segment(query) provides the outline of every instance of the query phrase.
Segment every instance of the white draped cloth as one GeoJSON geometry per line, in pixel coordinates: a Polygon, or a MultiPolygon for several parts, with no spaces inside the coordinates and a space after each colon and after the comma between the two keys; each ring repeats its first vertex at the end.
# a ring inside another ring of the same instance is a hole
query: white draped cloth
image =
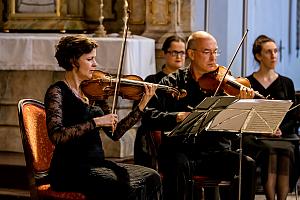
{"type": "MultiPolygon", "coordinates": [[[[64,70],[59,67],[54,56],[55,52],[55,46],[61,37],[68,34],[42,34],[34,33],[30,34],[26,33],[0,33],[0,70],[40,70],[59,71],[64,70]]],[[[128,38],[126,43],[122,74],[132,74],[137,75],[144,79],[148,75],[156,72],[155,61],[155,40],[135,35],[128,38]]],[[[98,63],[98,69],[110,73],[116,73],[119,65],[122,43],[122,38],[116,37],[93,37],[99,45],[96,59],[98,63]]]]}

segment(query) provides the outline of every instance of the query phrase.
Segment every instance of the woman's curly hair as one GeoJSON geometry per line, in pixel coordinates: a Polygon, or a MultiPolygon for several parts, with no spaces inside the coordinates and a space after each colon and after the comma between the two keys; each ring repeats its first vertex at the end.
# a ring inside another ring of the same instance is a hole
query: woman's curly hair
{"type": "Polygon", "coordinates": [[[71,71],[73,68],[73,64],[77,65],[77,60],[84,54],[90,53],[93,49],[98,47],[98,45],[95,40],[91,39],[84,35],[80,34],[81,35],[67,36],[61,38],[56,46],[56,51],[55,56],[58,62],[59,66],[63,68],[68,71],[71,71]]]}

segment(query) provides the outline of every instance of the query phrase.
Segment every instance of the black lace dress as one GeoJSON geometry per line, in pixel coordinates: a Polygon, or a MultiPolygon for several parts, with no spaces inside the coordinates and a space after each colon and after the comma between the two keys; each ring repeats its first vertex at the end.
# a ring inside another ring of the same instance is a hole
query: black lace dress
{"type": "MultiPolygon", "coordinates": [[[[101,139],[99,133],[99,128],[97,128],[93,120],[94,117],[101,116],[109,112],[108,105],[104,102],[99,103],[102,106],[92,106],[85,103],[74,95],[71,89],[62,81],[60,81],[50,86],[45,95],[45,104],[49,137],[55,146],[55,149],[51,163],[49,175],[51,185],[55,191],[77,191],[85,193],[89,199],[159,199],[161,192],[161,182],[159,174],[154,170],[144,167],[136,165],[116,163],[111,161],[105,160],[101,139]]],[[[117,140],[141,118],[142,112],[136,107],[130,114],[119,122],[116,130],[113,135],[108,129],[103,129],[108,136],[115,140],[117,140]]]]}

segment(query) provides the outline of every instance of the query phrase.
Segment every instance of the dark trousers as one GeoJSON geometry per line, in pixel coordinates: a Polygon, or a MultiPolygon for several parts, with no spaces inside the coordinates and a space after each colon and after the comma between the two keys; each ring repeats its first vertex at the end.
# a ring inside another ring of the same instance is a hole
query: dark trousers
{"type": "MultiPolygon", "coordinates": [[[[159,168],[163,175],[163,195],[165,200],[182,200],[191,199],[190,191],[191,191],[190,179],[192,175],[199,175],[208,176],[213,178],[232,181],[233,185],[226,190],[225,188],[220,190],[221,199],[227,200],[230,199],[238,199],[239,183],[238,178],[234,178],[239,175],[239,154],[236,152],[227,150],[214,152],[205,153],[191,149],[192,144],[178,145],[173,145],[167,144],[161,146],[159,153],[159,168]]],[[[254,160],[246,156],[242,156],[241,199],[246,200],[254,200],[255,196],[256,182],[256,168],[254,160]]]]}

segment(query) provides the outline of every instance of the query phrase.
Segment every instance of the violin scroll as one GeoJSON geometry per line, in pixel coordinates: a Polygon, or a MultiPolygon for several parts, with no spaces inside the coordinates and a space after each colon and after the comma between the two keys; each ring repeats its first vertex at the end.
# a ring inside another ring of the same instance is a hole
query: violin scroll
{"type": "Polygon", "coordinates": [[[164,85],[161,85],[157,84],[158,86],[157,90],[158,88],[158,90],[162,90],[166,92],[167,93],[171,94],[173,98],[176,98],[178,100],[187,96],[187,94],[186,90],[183,89],[179,90],[173,87],[168,86],[164,85]]]}

